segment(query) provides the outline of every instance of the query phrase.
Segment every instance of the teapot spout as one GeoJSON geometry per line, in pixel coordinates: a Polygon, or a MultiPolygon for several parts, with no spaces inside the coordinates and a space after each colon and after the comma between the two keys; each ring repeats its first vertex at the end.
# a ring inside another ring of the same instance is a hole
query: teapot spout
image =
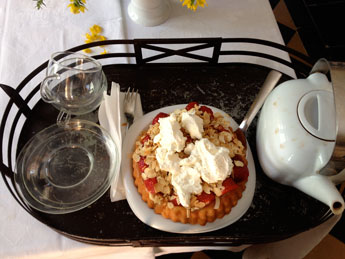
{"type": "Polygon", "coordinates": [[[319,174],[309,176],[296,180],[293,184],[294,187],[314,198],[320,201],[329,206],[332,212],[336,215],[341,214],[344,210],[344,200],[340,193],[329,178],[319,174]]]}

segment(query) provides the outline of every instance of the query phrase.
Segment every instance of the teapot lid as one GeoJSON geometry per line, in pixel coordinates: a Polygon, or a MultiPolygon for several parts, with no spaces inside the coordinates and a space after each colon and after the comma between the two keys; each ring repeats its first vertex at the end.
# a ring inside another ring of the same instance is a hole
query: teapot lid
{"type": "Polygon", "coordinates": [[[304,128],[308,132],[315,137],[327,141],[335,141],[336,137],[336,125],[335,110],[333,93],[331,91],[321,90],[316,90],[307,93],[300,99],[298,104],[297,111],[298,117],[300,122],[304,128]]]}

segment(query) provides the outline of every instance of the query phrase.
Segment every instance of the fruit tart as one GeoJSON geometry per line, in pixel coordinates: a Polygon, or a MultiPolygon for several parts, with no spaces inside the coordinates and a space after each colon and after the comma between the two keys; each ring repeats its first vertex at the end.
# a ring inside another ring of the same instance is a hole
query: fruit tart
{"type": "Polygon", "coordinates": [[[134,182],[143,200],[158,214],[175,222],[204,225],[228,214],[242,196],[249,174],[246,156],[246,147],[230,126],[230,122],[221,113],[213,113],[212,109],[196,102],[191,102],[183,109],[176,110],[170,114],[160,113],[153,119],[152,123],[138,138],[135,145],[135,150],[132,155],[134,182]]]}

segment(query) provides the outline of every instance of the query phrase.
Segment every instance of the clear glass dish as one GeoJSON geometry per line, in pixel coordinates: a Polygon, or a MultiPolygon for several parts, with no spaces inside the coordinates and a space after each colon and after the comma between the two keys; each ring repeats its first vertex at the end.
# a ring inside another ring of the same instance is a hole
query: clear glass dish
{"type": "Polygon", "coordinates": [[[105,129],[94,123],[88,121],[75,119],[67,122],[63,125],[55,124],[43,130],[34,136],[24,147],[17,158],[15,178],[17,188],[24,201],[34,208],[45,213],[60,214],[76,211],[86,207],[95,201],[103,195],[109,187],[112,182],[118,180],[120,163],[119,158],[119,150],[110,136],[105,129]]]}

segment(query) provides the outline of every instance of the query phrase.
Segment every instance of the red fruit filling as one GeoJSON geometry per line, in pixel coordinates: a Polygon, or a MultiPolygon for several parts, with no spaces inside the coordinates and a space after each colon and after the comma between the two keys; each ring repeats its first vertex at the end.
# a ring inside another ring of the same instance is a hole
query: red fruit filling
{"type": "Polygon", "coordinates": [[[190,102],[185,108],[187,111],[195,107],[196,104],[197,106],[200,105],[196,102],[190,102]]]}
{"type": "Polygon", "coordinates": [[[249,175],[249,171],[247,166],[240,167],[234,166],[233,171],[234,177],[234,181],[238,183],[239,182],[241,182],[247,180],[249,175]]]}
{"type": "Polygon", "coordinates": [[[140,159],[138,163],[139,169],[139,170],[142,174],[148,166],[145,162],[145,157],[141,156],[140,155],[140,159]]]}
{"type": "Polygon", "coordinates": [[[149,178],[145,180],[144,179],[144,183],[147,189],[150,193],[155,194],[155,189],[154,187],[157,182],[156,176],[155,178],[149,178]]]}
{"type": "Polygon", "coordinates": [[[222,191],[222,195],[230,191],[234,190],[239,187],[238,186],[234,181],[233,179],[229,177],[230,178],[225,179],[222,184],[224,186],[224,190],[222,191]]]}
{"type": "Polygon", "coordinates": [[[201,110],[204,114],[205,112],[210,114],[210,120],[213,120],[214,118],[213,112],[209,107],[205,106],[202,106],[199,108],[200,112],[201,110]]]}
{"type": "Polygon", "coordinates": [[[201,202],[205,202],[203,203],[207,204],[211,202],[215,199],[215,194],[213,193],[208,194],[204,192],[201,193],[201,194],[197,196],[197,199],[201,202]]]}
{"type": "Polygon", "coordinates": [[[150,139],[150,137],[151,136],[147,135],[145,137],[140,140],[140,141],[144,146],[144,143],[150,139]]]}
{"type": "Polygon", "coordinates": [[[169,117],[169,115],[165,113],[161,112],[159,113],[158,113],[154,119],[153,118],[152,125],[153,125],[157,123],[160,118],[169,117]]]}

